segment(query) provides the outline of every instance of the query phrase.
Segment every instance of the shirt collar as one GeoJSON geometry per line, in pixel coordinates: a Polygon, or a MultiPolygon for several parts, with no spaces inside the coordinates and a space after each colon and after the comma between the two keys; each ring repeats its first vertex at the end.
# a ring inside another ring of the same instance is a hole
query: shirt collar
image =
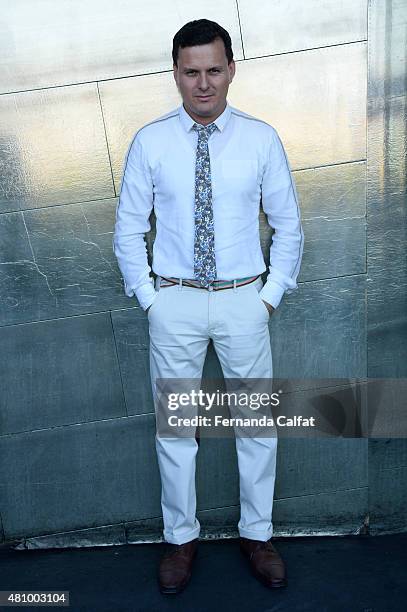
{"type": "MultiPolygon", "coordinates": [[[[179,108],[179,114],[181,122],[185,130],[189,132],[196,121],[189,115],[182,104],[179,108]]],[[[225,109],[219,117],[213,122],[222,133],[231,115],[231,109],[227,101],[225,109]]]]}

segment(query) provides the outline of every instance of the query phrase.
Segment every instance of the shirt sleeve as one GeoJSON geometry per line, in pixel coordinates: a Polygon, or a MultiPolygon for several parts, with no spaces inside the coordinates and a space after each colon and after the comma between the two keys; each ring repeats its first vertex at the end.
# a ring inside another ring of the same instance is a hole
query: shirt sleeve
{"type": "Polygon", "coordinates": [[[277,308],[284,294],[292,293],[298,286],[296,282],[302,260],[304,237],[301,222],[298,196],[288,160],[282,143],[276,130],[272,127],[272,138],[269,148],[269,156],[262,183],[262,206],[270,226],[275,230],[270,249],[270,261],[269,274],[266,282],[259,294],[263,300],[277,308]]]}
{"type": "Polygon", "coordinates": [[[147,249],[144,234],[152,228],[149,219],[153,205],[153,184],[146,156],[142,146],[140,137],[136,134],[127,152],[119,200],[116,210],[116,216],[114,234],[112,243],[114,253],[117,258],[119,267],[123,277],[125,293],[128,297],[136,296],[141,306],[145,310],[152,304],[157,295],[154,286],[154,280],[150,275],[151,269],[148,264],[147,249]]]}

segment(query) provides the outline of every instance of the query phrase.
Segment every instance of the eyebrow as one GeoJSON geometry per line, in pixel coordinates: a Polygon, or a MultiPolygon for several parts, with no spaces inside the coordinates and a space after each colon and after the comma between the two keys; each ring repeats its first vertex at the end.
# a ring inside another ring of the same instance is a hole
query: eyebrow
{"type": "MultiPolygon", "coordinates": [[[[200,71],[196,68],[190,67],[185,67],[183,70],[184,72],[189,71],[200,71]]],[[[223,66],[219,65],[214,65],[216,66],[212,66],[207,70],[218,69],[223,69],[223,66]]]]}

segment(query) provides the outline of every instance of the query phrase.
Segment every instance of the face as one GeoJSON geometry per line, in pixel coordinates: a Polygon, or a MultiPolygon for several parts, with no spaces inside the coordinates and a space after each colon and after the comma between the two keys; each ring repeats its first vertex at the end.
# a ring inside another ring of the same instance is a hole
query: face
{"type": "Polygon", "coordinates": [[[215,120],[225,109],[228,90],[235,73],[235,62],[228,63],[222,39],[216,39],[212,43],[190,47],[180,48],[178,58],[178,66],[174,66],[174,77],[179,91],[182,97],[185,109],[196,122],[206,125],[215,120]]]}

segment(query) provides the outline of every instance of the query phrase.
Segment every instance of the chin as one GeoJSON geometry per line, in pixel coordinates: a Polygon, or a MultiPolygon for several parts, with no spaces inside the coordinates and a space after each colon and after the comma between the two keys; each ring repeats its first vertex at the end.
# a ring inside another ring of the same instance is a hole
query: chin
{"type": "Polygon", "coordinates": [[[216,105],[209,107],[203,103],[202,106],[200,106],[196,107],[194,112],[198,115],[205,117],[210,116],[216,111],[216,105]]]}
{"type": "Polygon", "coordinates": [[[213,109],[197,109],[195,112],[196,115],[203,117],[207,117],[213,115],[213,109]]]}

